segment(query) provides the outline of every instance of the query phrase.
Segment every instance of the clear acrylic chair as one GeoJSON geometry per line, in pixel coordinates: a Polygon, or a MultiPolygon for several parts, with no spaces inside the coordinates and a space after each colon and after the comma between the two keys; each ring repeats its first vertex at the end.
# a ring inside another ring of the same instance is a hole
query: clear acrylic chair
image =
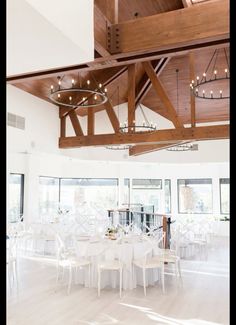
{"type": "Polygon", "coordinates": [[[101,276],[102,272],[106,270],[109,271],[114,271],[119,272],[119,291],[120,297],[121,299],[122,287],[122,280],[123,264],[121,260],[121,253],[120,244],[119,246],[120,240],[118,239],[113,242],[111,241],[101,253],[100,256],[100,262],[99,260],[97,264],[98,284],[97,282],[98,290],[98,297],[100,297],[101,285],[101,276]]]}
{"type": "Polygon", "coordinates": [[[159,274],[161,281],[163,294],[165,291],[164,270],[164,262],[158,257],[160,256],[156,256],[152,253],[155,248],[156,243],[151,240],[147,238],[144,239],[149,243],[149,248],[144,252],[143,257],[133,260],[133,276],[135,271],[135,267],[142,269],[143,277],[143,282],[144,294],[146,297],[146,270],[151,269],[157,269],[159,270],[159,274]]]}
{"type": "Polygon", "coordinates": [[[77,275],[78,268],[84,268],[84,267],[88,268],[88,274],[89,282],[88,286],[90,287],[90,276],[91,278],[90,271],[91,263],[89,259],[87,258],[79,257],[75,255],[72,251],[66,249],[63,241],[59,235],[57,233],[56,237],[57,247],[57,276],[56,283],[58,287],[58,283],[61,270],[62,272],[62,280],[64,277],[65,270],[69,271],[68,283],[67,292],[68,295],[70,293],[72,281],[72,277],[73,273],[77,275]]]}

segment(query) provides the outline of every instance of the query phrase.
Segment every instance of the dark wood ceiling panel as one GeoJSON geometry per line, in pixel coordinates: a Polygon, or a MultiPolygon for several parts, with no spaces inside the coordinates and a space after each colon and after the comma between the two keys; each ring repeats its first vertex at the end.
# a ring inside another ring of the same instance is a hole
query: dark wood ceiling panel
{"type": "MultiPolygon", "coordinates": [[[[174,57],[168,62],[161,75],[160,79],[172,103],[176,109],[177,114],[183,123],[191,123],[190,93],[189,64],[189,55],[174,57]],[[176,69],[179,69],[178,76],[178,106],[177,103],[177,76],[176,69]]],[[[229,100],[209,100],[196,98],[196,121],[217,121],[224,120],[229,117],[229,100]]],[[[195,76],[199,75],[201,77],[207,66],[215,50],[207,50],[195,51],[195,76]]],[[[152,87],[142,102],[146,106],[162,115],[163,111],[163,104],[152,87]]],[[[212,89],[215,93],[221,90],[225,93],[228,91],[228,84],[224,82],[218,82],[209,86],[210,88],[208,92],[212,89]]],[[[222,72],[225,68],[225,58],[223,54],[223,48],[219,53],[217,60],[217,70],[222,72]]],[[[205,87],[205,91],[207,91],[208,87],[205,87]]]]}
{"type": "Polygon", "coordinates": [[[163,0],[119,0],[119,8],[118,21],[121,22],[129,20],[135,19],[135,14],[137,13],[138,14],[137,18],[138,20],[138,17],[144,17],[161,13],[174,10],[183,8],[183,5],[181,0],[173,0],[169,1],[163,0]]]}

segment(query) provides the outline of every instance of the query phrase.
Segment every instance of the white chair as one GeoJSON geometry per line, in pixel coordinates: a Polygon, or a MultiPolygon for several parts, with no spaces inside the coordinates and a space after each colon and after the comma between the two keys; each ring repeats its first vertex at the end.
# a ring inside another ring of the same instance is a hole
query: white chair
{"type": "Polygon", "coordinates": [[[62,278],[64,278],[64,271],[67,269],[69,272],[68,285],[67,292],[68,294],[70,293],[73,271],[76,277],[78,269],[79,268],[88,267],[89,286],[90,288],[90,269],[91,263],[89,259],[81,257],[76,257],[74,253],[70,250],[66,250],[65,245],[63,241],[59,235],[57,233],[56,237],[56,241],[58,246],[57,251],[57,278],[56,282],[58,286],[58,284],[61,269],[63,274],[62,278]]]}
{"type": "Polygon", "coordinates": [[[146,270],[149,269],[157,269],[160,271],[159,274],[161,278],[162,285],[162,289],[163,293],[165,292],[164,277],[164,262],[158,257],[160,256],[153,256],[153,249],[155,249],[155,244],[148,239],[146,237],[146,239],[149,243],[149,247],[144,253],[143,257],[138,259],[133,260],[133,276],[135,267],[142,269],[143,277],[143,282],[144,294],[146,297],[146,270]]]}
{"type": "Polygon", "coordinates": [[[157,256],[159,256],[159,259],[165,263],[169,263],[173,265],[175,268],[176,281],[179,277],[182,281],[181,270],[180,262],[180,258],[178,255],[178,233],[175,234],[175,236],[172,236],[171,244],[172,248],[174,245],[175,249],[171,248],[164,248],[163,242],[165,244],[166,232],[163,232],[163,235],[157,240],[156,247],[157,247],[155,253],[156,251],[157,256]]]}
{"type": "Polygon", "coordinates": [[[120,246],[118,245],[119,241],[118,239],[114,242],[111,241],[103,251],[101,254],[102,260],[98,261],[97,267],[98,277],[98,297],[100,297],[101,285],[101,273],[106,270],[109,271],[119,271],[120,287],[119,293],[121,299],[122,285],[122,280],[123,264],[121,261],[121,255],[120,246]]]}
{"type": "Polygon", "coordinates": [[[8,239],[7,240],[7,257],[6,262],[7,270],[7,274],[10,290],[12,287],[12,283],[14,284],[15,282],[17,290],[18,288],[18,281],[17,262],[17,238],[11,237],[8,239]]]}

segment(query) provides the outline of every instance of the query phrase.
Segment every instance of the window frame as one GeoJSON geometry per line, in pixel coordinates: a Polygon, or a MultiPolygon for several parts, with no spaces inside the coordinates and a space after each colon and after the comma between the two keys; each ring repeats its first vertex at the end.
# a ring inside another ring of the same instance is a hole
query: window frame
{"type": "MultiPolygon", "coordinates": [[[[223,215],[230,215],[230,212],[226,213],[222,212],[222,201],[221,186],[221,180],[227,180],[229,181],[228,185],[229,183],[229,188],[230,186],[230,178],[219,178],[219,184],[220,200],[220,214],[223,215]]],[[[230,201],[229,203],[229,208],[230,206],[230,201]]]]}
{"type": "Polygon", "coordinates": [[[182,179],[177,179],[177,192],[178,208],[178,214],[193,214],[191,215],[197,214],[201,215],[205,214],[212,215],[213,213],[213,183],[212,178],[185,178],[187,179],[180,178],[182,179]],[[181,181],[190,180],[211,180],[211,191],[212,207],[212,211],[210,212],[180,212],[180,200],[179,181],[183,180],[181,181]]]}
{"type": "Polygon", "coordinates": [[[20,220],[23,221],[24,219],[23,214],[24,216],[24,189],[25,185],[24,187],[25,179],[25,174],[19,173],[14,173],[10,172],[9,175],[16,175],[21,176],[20,179],[20,220]]]}
{"type": "Polygon", "coordinates": [[[172,208],[172,189],[171,180],[169,177],[168,179],[164,179],[164,204],[165,202],[165,182],[168,181],[169,181],[170,195],[170,211],[168,212],[164,211],[166,212],[164,213],[171,214],[172,208]]]}

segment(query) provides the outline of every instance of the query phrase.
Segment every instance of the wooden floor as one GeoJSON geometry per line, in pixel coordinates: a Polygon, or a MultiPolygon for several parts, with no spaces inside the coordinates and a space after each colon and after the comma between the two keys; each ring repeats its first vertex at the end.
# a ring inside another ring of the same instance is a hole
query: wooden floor
{"type": "Polygon", "coordinates": [[[209,248],[207,260],[199,257],[182,261],[183,288],[177,286],[170,266],[166,266],[166,293],[162,294],[161,287],[158,283],[153,287],[147,287],[147,296],[144,298],[142,286],[130,291],[123,291],[123,298],[119,298],[118,289],[105,288],[100,292],[102,297],[98,298],[96,289],[85,288],[80,285],[73,285],[69,297],[66,293],[66,287],[62,286],[55,292],[55,283],[56,269],[54,263],[37,258],[20,258],[19,263],[19,284],[18,295],[15,289],[8,293],[7,302],[7,325],[78,325],[87,324],[94,325],[117,324],[141,325],[152,324],[170,324],[176,325],[189,324],[206,325],[229,324],[229,243],[227,237],[219,237],[214,239],[209,248]]]}

